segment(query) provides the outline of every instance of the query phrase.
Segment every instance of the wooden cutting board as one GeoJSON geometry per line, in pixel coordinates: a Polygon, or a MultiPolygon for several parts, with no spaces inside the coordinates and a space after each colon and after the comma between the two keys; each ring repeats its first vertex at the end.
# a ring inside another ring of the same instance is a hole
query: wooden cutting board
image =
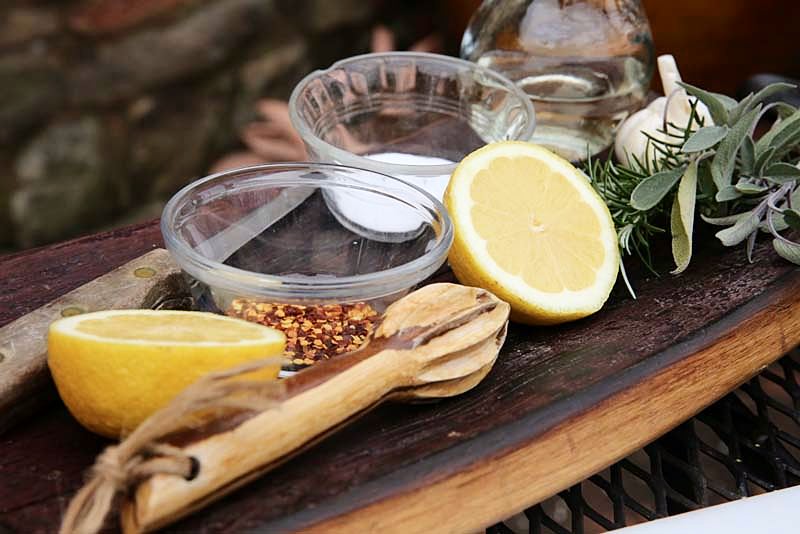
{"type": "MultiPolygon", "coordinates": [[[[374,531],[400,532],[475,531],[561,490],[623,457],[700,411],[800,342],[800,271],[775,258],[767,241],[757,248],[755,264],[749,265],[742,250],[723,250],[708,240],[687,274],[635,280],[640,299],[633,301],[620,288],[603,311],[587,320],[555,328],[513,327],[494,370],[478,388],[462,397],[434,404],[383,407],[284,466],[171,528],[177,532],[235,532],[253,528],[271,532],[299,530],[355,532],[374,531]]],[[[106,442],[81,429],[57,403],[45,412],[0,436],[0,531],[53,532],[69,497],[81,484],[83,473],[106,442]]],[[[117,231],[0,259],[0,324],[4,324],[160,244],[156,224],[117,231]]]]}
{"type": "Polygon", "coordinates": [[[101,310],[141,308],[156,309],[191,309],[192,301],[188,285],[180,270],[165,249],[157,248],[95,279],[0,327],[0,361],[2,368],[0,375],[0,432],[37,409],[41,404],[43,390],[49,389],[49,374],[46,363],[48,326],[54,321],[62,317],[101,310]]]}

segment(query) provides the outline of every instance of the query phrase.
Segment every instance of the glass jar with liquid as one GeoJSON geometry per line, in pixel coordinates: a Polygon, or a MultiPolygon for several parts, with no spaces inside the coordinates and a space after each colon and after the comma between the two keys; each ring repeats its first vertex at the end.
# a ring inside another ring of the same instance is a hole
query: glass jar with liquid
{"type": "Polygon", "coordinates": [[[537,128],[531,140],[546,146],[569,160],[578,161],[602,151],[612,144],[616,128],[624,118],[643,105],[654,69],[654,51],[649,24],[640,0],[485,0],[469,23],[462,42],[461,56],[498,71],[516,83],[533,101],[537,115],[537,128]]]}

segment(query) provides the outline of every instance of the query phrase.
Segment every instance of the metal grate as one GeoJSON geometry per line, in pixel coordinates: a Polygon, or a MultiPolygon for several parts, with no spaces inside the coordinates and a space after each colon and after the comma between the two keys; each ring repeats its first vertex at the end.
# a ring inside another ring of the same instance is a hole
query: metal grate
{"type": "Polygon", "coordinates": [[[800,351],[794,351],[728,396],[650,445],[575,486],[487,530],[488,534],[506,534],[528,532],[534,534],[585,534],[598,533],[800,484],[800,351]]]}

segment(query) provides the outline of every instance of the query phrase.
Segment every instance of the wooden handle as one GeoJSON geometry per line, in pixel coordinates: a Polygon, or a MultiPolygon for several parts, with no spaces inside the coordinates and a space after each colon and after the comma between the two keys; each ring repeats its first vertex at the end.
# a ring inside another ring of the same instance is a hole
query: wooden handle
{"type": "Polygon", "coordinates": [[[421,365],[406,351],[389,349],[375,352],[368,346],[361,351],[321,363],[286,380],[286,396],[277,408],[262,412],[223,433],[210,428],[206,436],[194,443],[181,445],[184,452],[196,460],[199,470],[191,481],[172,475],[155,475],[139,485],[132,500],[126,502],[122,512],[122,522],[125,532],[149,531],[163,526],[244,484],[292,456],[378,403],[396,388],[405,386],[421,365]]]}
{"type": "Polygon", "coordinates": [[[166,308],[189,307],[191,303],[188,288],[180,274],[180,270],[164,249],[156,249],[83,286],[0,328],[0,432],[35,408],[35,399],[42,397],[36,393],[50,381],[46,363],[46,344],[48,326],[55,320],[66,316],[98,310],[134,308],[166,308]]]}

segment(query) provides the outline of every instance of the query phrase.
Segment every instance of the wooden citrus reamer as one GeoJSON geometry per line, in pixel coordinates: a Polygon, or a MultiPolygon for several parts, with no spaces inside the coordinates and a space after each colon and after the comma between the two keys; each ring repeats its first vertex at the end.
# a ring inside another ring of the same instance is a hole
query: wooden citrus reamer
{"type": "Polygon", "coordinates": [[[510,306],[484,290],[451,284],[434,284],[422,288],[391,305],[369,343],[360,350],[320,363],[279,383],[283,386],[271,392],[273,406],[259,411],[226,412],[187,431],[179,422],[162,432],[158,443],[136,445],[136,453],[119,458],[115,450],[127,447],[125,441],[101,454],[95,467],[95,477],[70,504],[61,532],[86,531],[82,518],[104,516],[112,500],[107,489],[126,490],[121,515],[125,532],[149,531],[171,523],[266,472],[386,399],[412,400],[453,396],[473,388],[490,370],[504,341],[510,306]],[[97,495],[104,490],[102,514],[97,514],[97,495]]]}

